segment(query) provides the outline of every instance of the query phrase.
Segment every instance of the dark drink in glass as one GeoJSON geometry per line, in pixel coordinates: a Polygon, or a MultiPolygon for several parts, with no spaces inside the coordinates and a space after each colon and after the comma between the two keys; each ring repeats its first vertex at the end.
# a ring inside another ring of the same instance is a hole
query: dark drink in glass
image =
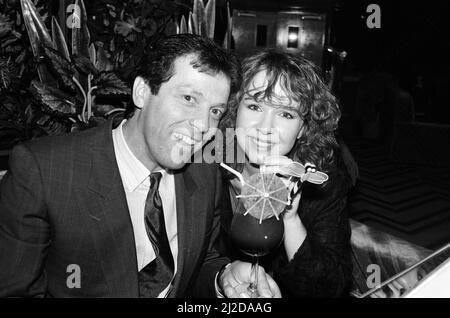
{"type": "Polygon", "coordinates": [[[249,214],[244,215],[244,214],[239,213],[234,215],[231,226],[231,234],[232,238],[241,251],[250,256],[262,256],[267,254],[271,251],[279,246],[283,239],[284,235],[284,224],[281,218],[278,220],[275,216],[264,219],[260,224],[260,220],[249,214]]]}
{"type": "Polygon", "coordinates": [[[239,200],[236,206],[230,230],[231,237],[237,247],[244,253],[252,257],[252,264],[248,289],[251,298],[259,297],[258,288],[258,266],[259,257],[267,254],[278,247],[283,240],[284,236],[284,225],[281,214],[283,210],[288,203],[288,190],[285,184],[274,174],[265,174],[261,173],[250,176],[248,180],[244,181],[241,175],[236,172],[236,176],[240,176],[242,187],[240,196],[236,196],[239,200]]]}

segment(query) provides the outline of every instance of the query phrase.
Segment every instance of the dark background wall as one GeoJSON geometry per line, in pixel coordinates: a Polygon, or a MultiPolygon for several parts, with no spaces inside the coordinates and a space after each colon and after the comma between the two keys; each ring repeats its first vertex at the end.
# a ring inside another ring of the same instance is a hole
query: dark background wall
{"type": "MultiPolygon", "coordinates": [[[[450,124],[450,109],[448,101],[448,93],[450,89],[450,35],[447,24],[450,13],[450,4],[446,1],[432,1],[424,2],[375,0],[337,0],[305,1],[283,0],[275,1],[265,0],[261,1],[253,0],[230,0],[230,9],[238,9],[272,11],[291,9],[323,10],[329,13],[330,18],[330,31],[329,44],[338,49],[348,51],[343,71],[347,76],[363,76],[375,71],[384,72],[393,76],[400,86],[413,95],[418,116],[417,121],[450,124]],[[367,27],[366,20],[369,15],[366,11],[367,6],[372,3],[379,5],[381,9],[381,29],[371,29],[367,27]]],[[[226,1],[217,1],[222,8],[226,8],[226,1]]],[[[218,28],[218,37],[221,37],[221,28],[218,28]]],[[[219,19],[223,16],[223,12],[218,14],[219,19]]]]}
{"type": "Polygon", "coordinates": [[[387,1],[341,0],[334,3],[332,30],[333,34],[332,45],[345,50],[349,53],[346,59],[345,68],[345,73],[349,75],[363,75],[377,70],[389,73],[397,78],[401,87],[413,94],[420,121],[450,124],[450,109],[448,100],[450,65],[449,55],[450,51],[450,35],[447,24],[450,13],[450,6],[448,2],[440,1],[417,2],[401,1],[387,1]],[[369,29],[366,24],[367,13],[366,8],[369,3],[377,3],[381,9],[381,29],[369,29]]]}

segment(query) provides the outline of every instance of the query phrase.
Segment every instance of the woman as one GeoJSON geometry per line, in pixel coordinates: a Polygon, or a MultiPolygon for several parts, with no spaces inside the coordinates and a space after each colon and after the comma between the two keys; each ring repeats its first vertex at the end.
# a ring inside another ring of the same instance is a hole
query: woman
{"type": "MultiPolygon", "coordinates": [[[[342,161],[335,135],[340,114],[336,101],[316,72],[313,64],[300,56],[269,50],[265,50],[244,60],[243,65],[243,80],[240,92],[230,100],[229,112],[222,122],[222,130],[232,127],[236,129],[236,137],[226,142],[236,142],[237,153],[245,153],[245,162],[227,162],[236,170],[240,171],[246,179],[263,167],[268,171],[277,171],[282,166],[294,160],[303,164],[312,163],[319,170],[328,174],[329,180],[321,186],[305,182],[294,196],[290,208],[285,210],[282,215],[285,229],[284,241],[276,252],[262,260],[267,271],[273,271],[273,275],[281,290],[284,297],[330,297],[347,295],[352,271],[350,252],[350,229],[346,211],[346,198],[351,182],[342,161]]],[[[222,224],[225,233],[229,233],[232,215],[229,211],[234,210],[237,203],[236,195],[241,191],[239,180],[225,170],[224,177],[226,193],[224,197],[228,206],[223,209],[222,224]]],[[[237,256],[229,236],[226,235],[227,252],[231,257],[242,258],[242,254],[237,256]]]]}

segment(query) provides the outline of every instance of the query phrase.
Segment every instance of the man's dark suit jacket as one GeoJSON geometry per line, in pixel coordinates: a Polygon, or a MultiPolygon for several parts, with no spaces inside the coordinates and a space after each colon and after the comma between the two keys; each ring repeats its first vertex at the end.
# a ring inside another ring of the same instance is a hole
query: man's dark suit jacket
{"type": "MultiPolygon", "coordinates": [[[[50,137],[26,143],[15,147],[10,157],[10,170],[0,183],[0,296],[107,297],[138,297],[138,274],[135,241],[124,190],[115,157],[112,139],[112,120],[105,125],[82,132],[56,137],[50,137]],[[81,288],[68,288],[75,272],[71,264],[79,265],[81,288]]],[[[216,165],[189,164],[175,174],[175,191],[177,210],[178,244],[179,249],[176,275],[169,297],[214,296],[214,279],[216,272],[229,260],[219,256],[213,247],[219,231],[218,219],[220,212],[221,179],[216,165]]]]}

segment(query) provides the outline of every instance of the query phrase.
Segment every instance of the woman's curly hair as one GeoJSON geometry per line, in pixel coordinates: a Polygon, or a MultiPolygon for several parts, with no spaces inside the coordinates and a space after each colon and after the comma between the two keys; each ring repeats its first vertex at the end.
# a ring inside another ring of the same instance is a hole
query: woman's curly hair
{"type": "MultiPolygon", "coordinates": [[[[297,140],[288,156],[297,161],[304,163],[309,162],[315,164],[321,171],[328,171],[334,161],[334,153],[338,145],[335,136],[341,114],[336,99],[322,80],[316,66],[311,62],[300,56],[268,49],[244,59],[242,69],[242,82],[239,92],[230,98],[227,112],[219,125],[223,133],[226,128],[235,128],[236,118],[239,105],[244,95],[249,93],[248,88],[256,74],[262,71],[266,71],[268,84],[265,90],[254,93],[253,90],[251,96],[257,101],[269,101],[276,97],[274,92],[275,86],[279,82],[282,88],[293,103],[298,105],[299,112],[304,124],[302,136],[297,140]]],[[[240,170],[239,166],[233,165],[240,170]]]]}

